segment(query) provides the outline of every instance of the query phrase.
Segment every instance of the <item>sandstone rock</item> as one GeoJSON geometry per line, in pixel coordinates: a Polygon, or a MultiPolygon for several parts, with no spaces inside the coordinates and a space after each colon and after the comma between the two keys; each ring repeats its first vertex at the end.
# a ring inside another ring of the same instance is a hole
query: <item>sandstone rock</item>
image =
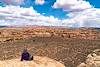
{"type": "Polygon", "coordinates": [[[100,67],[100,49],[97,49],[93,51],[94,52],[88,55],[85,63],[81,63],[78,67],[100,67]]]}
{"type": "Polygon", "coordinates": [[[33,61],[21,61],[18,59],[14,59],[10,60],[0,61],[0,67],[66,67],[64,65],[59,62],[56,61],[46,57],[43,57],[35,56],[33,61]]]}

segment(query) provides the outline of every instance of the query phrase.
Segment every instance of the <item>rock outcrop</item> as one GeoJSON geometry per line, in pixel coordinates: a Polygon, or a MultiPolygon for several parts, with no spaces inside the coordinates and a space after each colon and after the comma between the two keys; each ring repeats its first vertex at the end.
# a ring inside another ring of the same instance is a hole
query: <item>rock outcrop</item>
{"type": "Polygon", "coordinates": [[[87,57],[86,62],[80,64],[78,67],[100,67],[100,49],[96,49],[98,50],[93,51],[93,53],[89,54],[87,57]]]}
{"type": "Polygon", "coordinates": [[[21,61],[18,59],[14,59],[10,60],[0,61],[0,67],[66,67],[64,65],[59,62],[56,61],[46,57],[41,57],[35,56],[33,61],[21,61]]]}
{"type": "Polygon", "coordinates": [[[41,29],[40,27],[40,29],[34,28],[13,28],[15,29],[11,28],[7,28],[9,29],[6,28],[4,29],[0,29],[0,42],[13,41],[27,39],[34,37],[59,37],[70,38],[74,39],[73,38],[85,39],[94,40],[96,39],[100,39],[100,34],[99,36],[100,32],[98,30],[94,29],[82,28],[84,29],[73,29],[75,30],[71,29],[60,29],[54,28],[56,29],[49,28],[45,28],[41,29]]]}

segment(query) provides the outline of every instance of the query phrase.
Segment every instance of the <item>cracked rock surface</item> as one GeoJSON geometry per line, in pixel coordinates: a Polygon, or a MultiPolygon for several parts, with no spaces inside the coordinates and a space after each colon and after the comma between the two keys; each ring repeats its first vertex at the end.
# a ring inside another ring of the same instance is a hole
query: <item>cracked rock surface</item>
{"type": "Polygon", "coordinates": [[[87,56],[86,62],[80,64],[78,67],[100,67],[100,49],[97,49],[95,50],[90,54],[87,56]]]}

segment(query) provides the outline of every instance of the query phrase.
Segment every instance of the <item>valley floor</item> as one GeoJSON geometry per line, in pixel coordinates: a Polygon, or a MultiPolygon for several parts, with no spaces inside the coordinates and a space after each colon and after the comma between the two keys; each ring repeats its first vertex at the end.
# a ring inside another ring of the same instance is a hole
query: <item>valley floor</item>
{"type": "Polygon", "coordinates": [[[45,56],[56,60],[62,63],[67,67],[75,67],[81,63],[87,60],[86,59],[86,58],[88,55],[89,54],[96,49],[100,49],[100,40],[93,40],[77,39],[73,39],[69,38],[71,39],[60,37],[34,37],[29,39],[16,41],[15,42],[13,41],[2,43],[0,43],[0,60],[4,60],[13,59],[20,58],[21,56],[21,52],[22,54],[23,49],[27,48],[31,55],[36,56],[45,56]]]}

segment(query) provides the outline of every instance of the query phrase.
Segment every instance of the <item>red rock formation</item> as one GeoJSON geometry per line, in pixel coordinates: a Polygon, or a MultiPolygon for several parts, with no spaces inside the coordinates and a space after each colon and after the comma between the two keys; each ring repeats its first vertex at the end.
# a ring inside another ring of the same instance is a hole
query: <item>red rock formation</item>
{"type": "Polygon", "coordinates": [[[56,29],[52,28],[54,29],[49,28],[45,29],[47,28],[35,28],[37,29],[29,28],[23,28],[19,29],[18,27],[18,29],[16,28],[14,29],[4,29],[2,30],[1,28],[0,33],[0,41],[6,41],[6,38],[8,42],[9,38],[13,40],[17,40],[26,39],[34,37],[57,37],[72,38],[77,38],[84,39],[88,39],[92,40],[100,38],[100,34],[99,36],[100,32],[94,29],[73,29],[75,30],[71,29],[56,29]]]}

